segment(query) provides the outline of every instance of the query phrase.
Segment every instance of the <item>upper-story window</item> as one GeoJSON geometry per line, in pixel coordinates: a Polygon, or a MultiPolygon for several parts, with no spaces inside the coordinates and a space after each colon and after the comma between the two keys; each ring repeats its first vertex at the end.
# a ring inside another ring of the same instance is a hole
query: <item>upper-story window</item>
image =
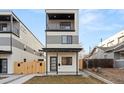
{"type": "Polygon", "coordinates": [[[110,47],[114,45],[114,40],[111,41],[107,43],[107,47],[110,47]]]}
{"type": "Polygon", "coordinates": [[[60,29],[63,30],[71,30],[71,22],[61,22],[60,25],[60,29]]]}
{"type": "Polygon", "coordinates": [[[72,36],[68,35],[69,36],[62,36],[62,44],[72,44],[72,36]]]}
{"type": "Polygon", "coordinates": [[[6,23],[2,23],[1,25],[0,23],[0,31],[7,31],[7,24],[6,23]]]}
{"type": "Polygon", "coordinates": [[[124,36],[122,36],[118,38],[118,44],[124,41],[124,36]]]}

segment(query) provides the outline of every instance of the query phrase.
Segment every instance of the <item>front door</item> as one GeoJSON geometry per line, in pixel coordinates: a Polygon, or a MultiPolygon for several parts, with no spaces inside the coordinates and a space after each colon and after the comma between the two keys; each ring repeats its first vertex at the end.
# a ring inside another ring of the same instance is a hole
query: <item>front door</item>
{"type": "Polygon", "coordinates": [[[0,73],[7,73],[7,59],[0,59],[0,73]]]}
{"type": "Polygon", "coordinates": [[[57,71],[57,57],[50,57],[50,71],[57,71]]]}

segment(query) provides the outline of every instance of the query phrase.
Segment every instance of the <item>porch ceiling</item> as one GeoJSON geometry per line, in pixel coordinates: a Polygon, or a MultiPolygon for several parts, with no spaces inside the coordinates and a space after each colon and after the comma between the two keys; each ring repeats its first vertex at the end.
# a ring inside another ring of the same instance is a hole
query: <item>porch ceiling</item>
{"type": "MultiPolygon", "coordinates": [[[[0,21],[11,21],[11,15],[0,15],[0,21]]],[[[13,21],[16,21],[15,17],[14,19],[13,17],[13,21]]]]}
{"type": "Polygon", "coordinates": [[[72,20],[74,19],[74,14],[56,14],[52,13],[54,14],[51,13],[49,14],[48,15],[49,19],[53,19],[56,20],[54,19],[59,20],[57,19],[61,20],[65,19],[72,20]]]}
{"type": "Polygon", "coordinates": [[[43,51],[48,52],[79,52],[83,49],[81,48],[43,48],[43,51]]]}

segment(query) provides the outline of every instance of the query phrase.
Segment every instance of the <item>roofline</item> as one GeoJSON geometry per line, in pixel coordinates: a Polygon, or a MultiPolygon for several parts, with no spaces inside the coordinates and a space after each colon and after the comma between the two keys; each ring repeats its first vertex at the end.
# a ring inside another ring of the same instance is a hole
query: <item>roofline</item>
{"type": "Polygon", "coordinates": [[[79,52],[83,49],[81,48],[43,48],[43,51],[46,52],[64,52],[62,51],[67,52],[79,52]]]}
{"type": "MultiPolygon", "coordinates": [[[[20,20],[12,10],[7,10],[5,11],[12,13],[10,14],[17,18],[20,23],[31,33],[42,46],[45,47],[41,42],[33,33],[34,32],[30,32],[32,31],[20,20]]],[[[3,9],[3,11],[4,11],[4,10],[3,9]]]]}

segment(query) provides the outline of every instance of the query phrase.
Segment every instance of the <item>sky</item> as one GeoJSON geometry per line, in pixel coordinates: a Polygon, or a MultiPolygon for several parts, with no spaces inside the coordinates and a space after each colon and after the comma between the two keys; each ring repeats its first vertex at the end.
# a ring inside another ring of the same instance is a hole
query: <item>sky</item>
{"type": "MultiPolygon", "coordinates": [[[[87,54],[89,51],[89,49],[91,49],[98,45],[101,41],[101,39],[104,40],[118,32],[124,29],[124,10],[120,9],[119,10],[115,9],[80,9],[79,12],[79,41],[82,46],[87,54]]],[[[45,45],[45,10],[39,10],[32,9],[28,10],[12,10],[24,24],[28,27],[41,42],[45,45]]]]}

